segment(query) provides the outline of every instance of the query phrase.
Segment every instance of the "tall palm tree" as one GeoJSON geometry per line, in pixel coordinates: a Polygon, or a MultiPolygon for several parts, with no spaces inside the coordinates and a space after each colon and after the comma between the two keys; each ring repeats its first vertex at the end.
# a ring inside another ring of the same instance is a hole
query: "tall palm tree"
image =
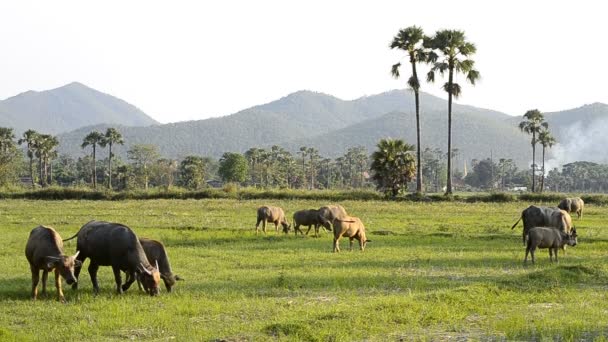
{"type": "Polygon", "coordinates": [[[113,160],[112,145],[117,144],[124,145],[124,141],[122,136],[120,132],[114,128],[107,128],[107,129],[103,138],[98,144],[102,147],[109,146],[108,170],[108,189],[112,189],[112,158],[113,160]]]}
{"type": "Polygon", "coordinates": [[[26,153],[29,160],[29,168],[32,188],[36,187],[35,186],[35,182],[33,162],[35,150],[34,146],[36,140],[39,135],[39,133],[34,130],[29,129],[23,133],[23,137],[18,140],[18,144],[21,145],[26,142],[26,153]]]}
{"type": "Polygon", "coordinates": [[[540,192],[542,192],[544,188],[545,168],[545,152],[546,148],[550,148],[556,143],[556,139],[551,135],[550,131],[546,127],[539,132],[538,142],[543,146],[542,153],[542,176],[541,181],[540,192]]]}
{"type": "Polygon", "coordinates": [[[425,41],[425,46],[433,50],[429,52],[428,59],[433,65],[427,76],[428,82],[434,82],[435,78],[435,73],[439,72],[442,76],[448,73],[448,82],[444,84],[443,88],[448,94],[448,147],[447,174],[446,195],[452,194],[452,169],[451,165],[452,157],[451,153],[452,149],[452,98],[458,98],[461,93],[461,86],[453,80],[458,73],[463,73],[467,81],[473,85],[480,77],[480,73],[474,69],[474,61],[469,57],[476,53],[476,46],[472,43],[467,41],[463,31],[455,30],[440,30],[430,39],[425,41]]]}
{"type": "Polygon", "coordinates": [[[314,181],[316,172],[316,163],[320,158],[319,151],[313,147],[311,147],[307,149],[307,154],[310,158],[310,190],[314,189],[315,187],[314,181]]]}
{"type": "Polygon", "coordinates": [[[97,181],[96,162],[96,148],[104,139],[104,135],[97,131],[92,131],[84,138],[82,143],[81,148],[85,148],[88,146],[92,146],[92,152],[93,174],[93,187],[95,190],[97,181]]]}
{"type": "Polygon", "coordinates": [[[48,169],[50,159],[56,157],[57,153],[56,154],[55,149],[59,144],[58,139],[54,136],[47,134],[39,134],[37,138],[35,143],[36,155],[39,159],[40,175],[40,185],[44,187],[49,184],[49,180],[48,169]]]}
{"type": "MultiPolygon", "coordinates": [[[[420,84],[417,72],[416,65],[418,63],[427,61],[427,50],[421,44],[425,37],[422,28],[416,26],[412,26],[405,29],[401,29],[390,44],[390,49],[399,49],[405,51],[408,55],[412,70],[412,74],[407,82],[410,88],[413,90],[415,99],[416,123],[417,147],[417,178],[416,193],[422,193],[421,151],[420,118],[420,109],[419,96],[420,84]]],[[[396,78],[400,78],[400,74],[399,69],[402,63],[397,63],[392,66],[391,74],[396,78]]]]}
{"type": "Polygon", "coordinates": [[[523,116],[524,120],[519,123],[519,127],[521,131],[532,135],[531,146],[532,144],[532,192],[534,192],[536,188],[535,185],[535,173],[536,169],[535,158],[535,148],[537,141],[537,134],[541,131],[543,127],[548,129],[548,123],[545,122],[543,114],[537,109],[532,110],[528,110],[523,116]]]}
{"type": "Polygon", "coordinates": [[[407,183],[411,180],[414,175],[415,169],[415,163],[411,153],[414,151],[414,146],[406,143],[403,140],[383,139],[377,145],[377,149],[372,155],[372,160],[371,169],[374,173],[373,178],[376,181],[378,189],[394,197],[398,195],[400,190],[407,187],[407,183]]]}

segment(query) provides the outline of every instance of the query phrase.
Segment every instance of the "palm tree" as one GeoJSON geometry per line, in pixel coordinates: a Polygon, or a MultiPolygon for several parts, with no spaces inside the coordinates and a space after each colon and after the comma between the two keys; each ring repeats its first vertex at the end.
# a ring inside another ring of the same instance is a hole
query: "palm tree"
{"type": "Polygon", "coordinates": [[[546,148],[550,148],[556,143],[556,139],[551,135],[550,131],[546,127],[539,132],[538,142],[543,146],[542,155],[542,174],[540,192],[542,192],[544,188],[545,168],[545,152],[546,148]]]}
{"type": "Polygon", "coordinates": [[[41,186],[45,186],[49,183],[48,178],[48,167],[50,158],[56,157],[57,155],[55,149],[59,144],[58,139],[54,136],[47,134],[38,134],[35,144],[36,154],[39,159],[40,175],[40,182],[41,186]]]}
{"type": "MultiPolygon", "coordinates": [[[[426,49],[421,44],[424,38],[424,33],[421,27],[412,26],[405,29],[401,29],[395,37],[390,45],[391,50],[396,48],[407,52],[412,69],[412,74],[407,82],[410,88],[413,90],[415,98],[416,122],[417,148],[417,180],[416,193],[422,193],[421,150],[420,125],[420,109],[419,96],[420,84],[417,73],[416,64],[420,62],[426,62],[427,58],[426,49]]],[[[400,78],[400,74],[399,69],[402,63],[397,63],[392,66],[391,74],[396,78],[400,78]]]]}
{"type": "Polygon", "coordinates": [[[29,129],[23,133],[23,137],[18,140],[18,144],[21,145],[26,142],[26,147],[27,151],[26,153],[29,160],[29,168],[32,188],[36,187],[35,186],[35,181],[33,163],[34,156],[35,150],[35,142],[39,135],[35,130],[29,129]]]}
{"type": "Polygon", "coordinates": [[[108,189],[112,189],[112,160],[113,156],[112,149],[112,145],[117,144],[124,145],[124,141],[122,136],[120,132],[114,128],[108,128],[105,133],[102,140],[98,144],[102,147],[109,146],[108,171],[108,189]]]}
{"type": "Polygon", "coordinates": [[[311,147],[307,149],[307,154],[310,158],[310,190],[313,190],[315,187],[314,182],[316,171],[315,166],[316,168],[316,163],[320,158],[319,151],[313,147],[311,147]]]}
{"type": "Polygon", "coordinates": [[[92,131],[84,138],[81,147],[83,149],[90,145],[92,148],[93,178],[93,187],[95,190],[97,181],[96,162],[96,147],[101,144],[104,140],[104,135],[97,131],[92,131]]]}
{"type": "Polygon", "coordinates": [[[520,130],[528,134],[532,134],[532,138],[531,142],[532,148],[532,192],[536,191],[535,190],[535,171],[536,167],[535,160],[535,146],[537,142],[536,136],[540,132],[543,127],[548,129],[548,123],[544,122],[544,115],[537,109],[529,110],[525,113],[523,117],[525,120],[520,122],[519,125],[520,130]]]}
{"type": "Polygon", "coordinates": [[[408,183],[414,175],[415,171],[415,163],[411,153],[414,151],[414,146],[406,143],[403,140],[383,139],[377,145],[377,149],[372,155],[372,160],[371,169],[374,173],[373,178],[376,182],[379,190],[396,197],[401,189],[406,188],[408,183]]]}
{"type": "Polygon", "coordinates": [[[452,171],[451,162],[452,158],[451,154],[452,148],[452,98],[458,98],[461,93],[461,88],[459,84],[455,82],[454,78],[456,73],[463,73],[470,84],[474,85],[480,77],[480,73],[474,69],[474,61],[468,57],[476,53],[476,45],[467,41],[463,31],[455,30],[439,30],[431,40],[425,40],[425,46],[432,49],[428,56],[429,60],[433,65],[427,76],[428,82],[434,82],[435,78],[435,72],[439,72],[443,76],[447,71],[448,75],[448,82],[444,84],[443,88],[448,94],[448,149],[447,174],[446,195],[452,194],[452,171]]]}

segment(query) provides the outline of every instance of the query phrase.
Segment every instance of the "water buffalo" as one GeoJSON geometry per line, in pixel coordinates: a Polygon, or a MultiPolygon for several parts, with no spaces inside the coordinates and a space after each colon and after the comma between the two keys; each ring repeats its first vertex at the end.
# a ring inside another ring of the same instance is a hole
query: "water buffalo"
{"type": "Polygon", "coordinates": [[[584,205],[584,201],[580,198],[578,197],[574,197],[576,198],[566,198],[561,201],[558,206],[561,209],[570,213],[574,212],[576,213],[578,218],[582,219],[584,205]]]}
{"type": "MultiPolygon", "coordinates": [[[[176,282],[183,279],[177,275],[173,274],[167,253],[163,244],[158,241],[146,238],[140,238],[139,240],[145,252],[147,259],[150,263],[158,263],[160,275],[168,292],[171,292],[172,288],[176,282]]],[[[141,284],[138,279],[138,285],[141,290],[141,284]]]]}
{"type": "Polygon", "coordinates": [[[74,274],[74,269],[80,262],[75,259],[79,254],[78,250],[74,256],[68,256],[63,253],[63,243],[61,237],[52,227],[38,226],[31,231],[26,245],[25,252],[26,257],[30,265],[30,269],[32,274],[32,286],[31,297],[35,300],[38,294],[38,286],[40,275],[40,270],[43,270],[42,283],[42,294],[46,294],[46,284],[49,272],[55,270],[55,284],[59,300],[65,302],[60,276],[64,278],[68,284],[76,283],[77,279],[74,274]]]}
{"type": "Polygon", "coordinates": [[[549,248],[550,261],[553,261],[553,254],[555,257],[555,261],[558,262],[558,248],[563,248],[566,244],[574,247],[577,243],[577,236],[576,229],[573,229],[571,233],[567,234],[552,227],[534,227],[529,230],[529,238],[527,244],[524,262],[525,264],[527,262],[528,254],[531,254],[532,263],[536,262],[534,255],[536,248],[549,248]]]}
{"type": "MultiPolygon", "coordinates": [[[[148,261],[142,246],[134,232],[128,227],[122,224],[99,221],[90,221],[80,228],[79,233],[63,241],[77,237],[77,248],[80,252],[77,259],[83,262],[87,257],[91,260],[88,268],[95,295],[100,291],[97,279],[97,273],[99,266],[111,266],[114,274],[117,292],[121,293],[129,288],[136,278],[141,282],[146,292],[152,295],[158,294],[159,290],[160,273],[158,269],[158,262],[154,268],[148,261]],[[127,281],[122,285],[121,271],[127,272],[127,281]]],[[[82,265],[76,267],[75,272],[76,280],[79,275],[82,265]]],[[[71,288],[77,289],[77,282],[71,288]]]]}
{"type": "Polygon", "coordinates": [[[340,205],[327,205],[319,208],[319,219],[324,225],[328,223],[332,223],[334,219],[338,218],[339,219],[348,216],[345,209],[340,205]]]}
{"type": "Polygon", "coordinates": [[[322,221],[318,209],[310,209],[308,210],[304,210],[296,211],[293,215],[294,232],[297,236],[298,230],[303,236],[303,232],[298,228],[301,226],[308,226],[308,230],[307,230],[306,234],[307,236],[312,226],[314,226],[315,232],[315,236],[318,236],[319,226],[322,225],[327,231],[331,231],[331,224],[327,221],[322,221]]]}
{"type": "Polygon", "coordinates": [[[259,225],[262,221],[262,228],[265,235],[266,233],[266,222],[274,223],[276,232],[278,233],[278,225],[281,224],[283,228],[283,233],[288,233],[290,226],[287,221],[284,213],[283,209],[279,207],[269,206],[263,206],[257,209],[256,236],[259,230],[259,225]]]}
{"type": "Polygon", "coordinates": [[[346,216],[340,219],[336,218],[333,221],[333,230],[334,234],[333,249],[334,252],[340,252],[339,241],[342,236],[347,236],[350,240],[350,250],[352,250],[353,244],[353,239],[357,239],[359,242],[361,252],[364,250],[367,242],[371,242],[371,240],[367,240],[364,226],[360,219],[356,217],[346,216]]]}
{"type": "Polygon", "coordinates": [[[566,212],[556,207],[540,207],[532,205],[525,209],[516,223],[512,227],[512,229],[516,227],[520,220],[523,220],[523,231],[522,233],[523,243],[525,246],[528,232],[531,228],[540,226],[556,228],[561,231],[568,234],[572,228],[572,223],[570,215],[566,212]]]}

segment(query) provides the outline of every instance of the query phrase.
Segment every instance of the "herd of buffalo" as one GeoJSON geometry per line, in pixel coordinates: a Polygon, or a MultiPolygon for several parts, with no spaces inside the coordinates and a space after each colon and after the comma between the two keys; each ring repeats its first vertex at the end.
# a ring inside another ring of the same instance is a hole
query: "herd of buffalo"
{"type": "MultiPolygon", "coordinates": [[[[99,292],[97,273],[99,266],[112,266],[118,294],[127,290],[136,280],[140,288],[150,295],[157,295],[159,291],[159,284],[162,279],[168,292],[181,278],[173,273],[164,246],[161,242],[145,238],[138,238],[130,228],[122,224],[99,221],[89,221],[73,236],[64,240],[52,227],[38,226],[31,231],[25,250],[26,257],[30,265],[32,280],[31,298],[36,299],[38,294],[38,285],[42,269],[42,293],[46,293],[46,284],[49,272],[55,271],[55,283],[59,300],[64,301],[60,276],[75,290],[78,286],[78,279],[84,260],[90,258],[88,269],[95,293],[99,292]],[[77,252],[72,256],[64,255],[63,242],[77,237],[77,252]],[[122,272],[126,273],[126,281],[122,283],[122,272]]],[[[569,213],[574,212],[581,219],[584,203],[581,198],[566,198],[556,207],[541,207],[533,205],[523,210],[521,216],[511,229],[516,227],[519,222],[523,220],[523,241],[526,248],[524,264],[530,253],[533,264],[535,260],[534,254],[537,248],[548,248],[550,259],[557,261],[557,251],[568,245],[573,246],[577,244],[577,235],[569,213]]],[[[316,236],[321,226],[327,231],[333,231],[333,252],[340,252],[339,241],[342,237],[349,237],[351,250],[354,239],[358,240],[361,251],[365,249],[366,243],[371,241],[366,238],[365,227],[359,218],[348,215],[342,205],[328,205],[320,208],[296,211],[293,215],[294,234],[305,234],[299,227],[304,226],[308,227],[306,234],[314,227],[316,236]]],[[[273,223],[277,233],[281,224],[284,233],[289,233],[291,227],[281,207],[263,206],[257,209],[256,236],[259,232],[260,222],[265,235],[267,222],[273,223]]]]}

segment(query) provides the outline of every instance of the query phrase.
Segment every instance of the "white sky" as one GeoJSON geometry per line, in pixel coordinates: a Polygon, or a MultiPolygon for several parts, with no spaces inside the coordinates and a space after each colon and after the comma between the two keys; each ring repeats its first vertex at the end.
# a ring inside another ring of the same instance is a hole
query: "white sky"
{"type": "MultiPolygon", "coordinates": [[[[295,91],[304,89],[323,92],[347,100],[405,87],[406,73],[401,81],[390,77],[390,66],[400,60],[400,55],[387,47],[398,29],[413,25],[421,26],[429,34],[443,28],[463,30],[479,50],[474,58],[483,78],[476,87],[464,86],[460,102],[520,115],[529,109],[537,108],[543,111],[563,110],[594,102],[608,103],[607,79],[608,31],[604,1],[464,1],[386,1],[382,0],[352,1],[283,0],[233,1],[107,1],[18,1],[0,2],[0,100],[27,90],[46,90],[77,81],[130,102],[163,123],[228,115],[251,106],[272,101],[295,91]]],[[[434,85],[423,84],[423,90],[444,97],[439,81],[434,85]]]]}

